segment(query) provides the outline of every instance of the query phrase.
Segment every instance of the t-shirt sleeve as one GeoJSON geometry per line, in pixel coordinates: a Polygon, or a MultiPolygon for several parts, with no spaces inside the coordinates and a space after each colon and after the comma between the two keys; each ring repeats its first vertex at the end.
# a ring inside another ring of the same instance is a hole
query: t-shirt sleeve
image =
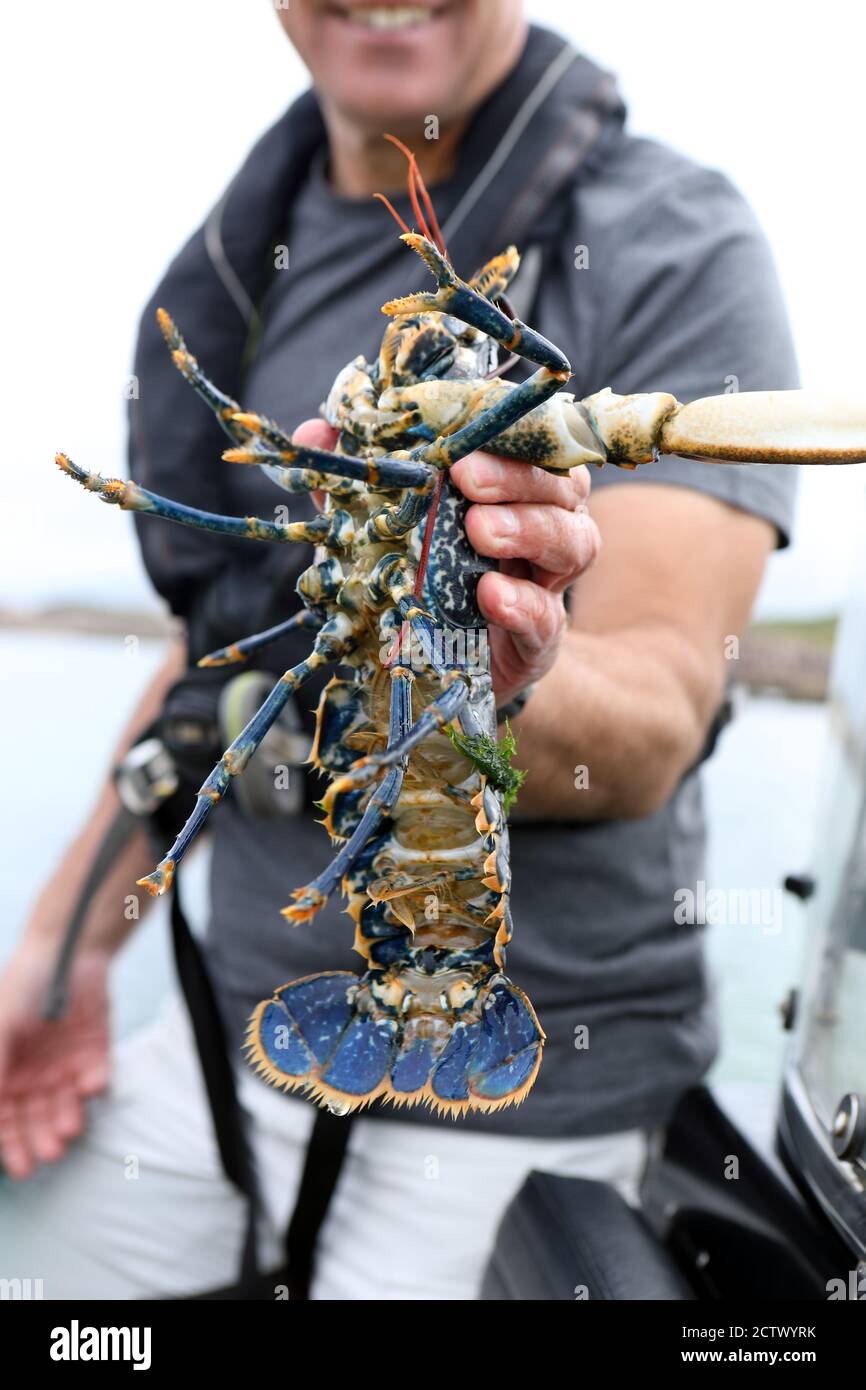
{"type": "MultiPolygon", "coordinates": [[[[745,200],[722,174],[680,161],[676,169],[642,194],[637,166],[631,188],[625,179],[618,203],[612,198],[594,214],[591,196],[581,229],[590,254],[589,292],[594,302],[589,374],[597,389],[607,386],[620,393],[666,390],[684,402],[729,391],[788,389],[798,385],[796,358],[776,271],[766,240],[745,200]]],[[[668,456],[631,474],[608,466],[593,475],[593,487],[664,482],[694,488],[768,520],[776,527],[781,547],[789,541],[798,470],[790,465],[719,465],[668,456]]]]}

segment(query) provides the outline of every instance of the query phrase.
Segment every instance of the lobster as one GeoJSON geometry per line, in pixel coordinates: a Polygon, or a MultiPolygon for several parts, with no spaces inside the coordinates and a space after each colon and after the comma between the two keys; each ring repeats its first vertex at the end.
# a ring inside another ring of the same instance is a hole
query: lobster
{"type": "Polygon", "coordinates": [[[481,447],[559,474],[589,463],[634,468],[666,453],[713,461],[814,463],[866,461],[866,414],[860,405],[800,392],[737,393],[682,404],[665,392],[620,397],[607,388],[580,401],[561,389],[572,374],[564,353],[512,314],[504,295],[520,263],[512,246],[465,281],[453,270],[416,163],[409,152],[412,202],[421,232],[403,226],[402,240],[424,261],[438,287],[385,303],[388,324],[375,363],[357,357],[339,373],[321,411],[339,435],[333,451],[303,446],[271,419],[245,412],[206,377],[168,313],[158,310],[160,326],[177,367],[216,417],[231,442],[225,461],[256,466],[288,493],[320,492],[324,506],[314,520],[283,524],[255,517],[224,517],[179,504],[125,480],[103,478],[57,454],[61,469],[110,504],[221,534],[316,546],[314,561],[296,584],[303,608],[285,622],[212,653],[199,664],[213,666],[240,661],[294,627],[316,634],[308,657],[285,673],[201,786],[194,809],[165,857],[140,884],[157,896],[170,888],[178,863],[287,703],[320,667],[340,667],[321,695],[310,762],[330,780],[320,806],[337,852],[324,873],[294,893],[283,915],[290,924],[306,924],[341,886],[365,973],[326,971],[283,985],[251,1015],[247,1043],[250,1061],[267,1080],[345,1113],[380,1098],[398,1106],[425,1103],[446,1114],[496,1110],[526,1098],[540,1066],[544,1034],[529,999],[504,973],[511,931],[507,813],[524,775],[512,765],[515,746],[508,724],[500,738],[490,672],[449,640],[483,627],[475,590],[486,563],[471,549],[463,524],[467,504],[449,478],[449,466],[481,447]],[[520,385],[501,375],[519,357],[535,369],[520,385]]]}

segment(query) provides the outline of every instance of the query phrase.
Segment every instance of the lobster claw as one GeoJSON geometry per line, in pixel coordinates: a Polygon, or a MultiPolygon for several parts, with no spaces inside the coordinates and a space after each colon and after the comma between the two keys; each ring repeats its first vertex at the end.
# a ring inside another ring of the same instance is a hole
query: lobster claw
{"type": "Polygon", "coordinates": [[[712,462],[796,464],[858,463],[866,461],[866,400],[861,396],[831,394],[810,390],[731,392],[682,404],[671,394],[660,392],[621,396],[607,388],[566,409],[573,416],[583,412],[603,450],[604,460],[629,469],[652,460],[658,454],[672,454],[712,462]]]}
{"type": "Polygon", "coordinates": [[[866,401],[863,397],[843,396],[808,390],[737,392],[699,400],[678,407],[662,426],[659,451],[691,457],[737,462],[794,463],[810,464],[866,462],[866,401]]]}

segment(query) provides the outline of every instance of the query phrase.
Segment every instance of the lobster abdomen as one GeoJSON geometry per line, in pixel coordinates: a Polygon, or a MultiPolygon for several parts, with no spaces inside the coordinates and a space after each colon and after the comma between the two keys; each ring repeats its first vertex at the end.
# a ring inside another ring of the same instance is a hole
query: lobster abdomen
{"type": "MultiPolygon", "coordinates": [[[[503,975],[504,949],[511,935],[507,833],[500,797],[472,761],[438,731],[410,755],[400,793],[387,820],[346,872],[342,885],[355,926],[355,948],[369,967],[360,979],[350,973],[328,972],[288,984],[255,1009],[248,1036],[250,1059],[269,1082],[290,1089],[303,1089],[339,1110],[357,1108],[381,1097],[401,1106],[422,1103],[457,1114],[469,1108],[490,1110],[522,1100],[536,1078],[544,1036],[528,999],[503,975]]],[[[312,762],[333,778],[322,803],[326,827],[337,840],[348,841],[364,815],[368,794],[341,790],[341,772],[362,752],[384,744],[387,736],[385,686],[372,652],[357,652],[354,679],[332,679],[320,700],[312,762]]],[[[486,675],[476,681],[472,702],[480,725],[495,724],[495,708],[486,675]]],[[[413,703],[421,709],[429,698],[430,677],[418,676],[413,703]]]]}

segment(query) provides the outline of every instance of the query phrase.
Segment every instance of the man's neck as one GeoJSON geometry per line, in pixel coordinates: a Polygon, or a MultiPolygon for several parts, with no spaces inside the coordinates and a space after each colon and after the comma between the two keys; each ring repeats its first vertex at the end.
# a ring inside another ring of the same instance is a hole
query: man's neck
{"type": "MultiPolygon", "coordinates": [[[[407,169],[405,156],[379,132],[361,130],[341,113],[323,103],[323,111],[329,139],[329,180],[335,191],[346,197],[364,198],[376,192],[389,193],[406,191],[407,183],[407,169]]],[[[447,178],[453,170],[461,137],[468,121],[467,117],[446,128],[440,128],[437,139],[416,138],[398,129],[392,132],[412,148],[426,184],[431,186],[447,178]]]]}

